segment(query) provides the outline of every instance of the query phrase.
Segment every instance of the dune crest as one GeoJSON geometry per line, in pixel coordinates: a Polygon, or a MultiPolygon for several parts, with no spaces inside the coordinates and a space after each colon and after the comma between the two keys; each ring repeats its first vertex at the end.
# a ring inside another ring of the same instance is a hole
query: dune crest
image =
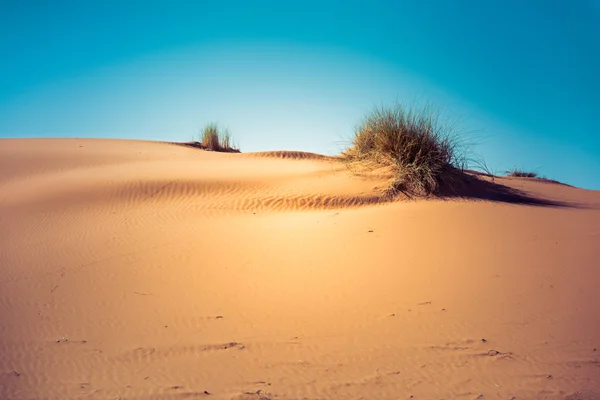
{"type": "Polygon", "coordinates": [[[315,153],[299,151],[267,151],[263,152],[256,152],[244,153],[244,155],[252,157],[277,158],[285,159],[302,160],[329,160],[331,161],[336,160],[336,157],[331,156],[327,156],[315,153]]]}

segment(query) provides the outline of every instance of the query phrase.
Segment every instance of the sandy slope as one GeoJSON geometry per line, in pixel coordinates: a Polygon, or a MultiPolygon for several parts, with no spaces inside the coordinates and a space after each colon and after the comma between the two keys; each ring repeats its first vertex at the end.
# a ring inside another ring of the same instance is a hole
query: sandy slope
{"type": "Polygon", "coordinates": [[[218,154],[174,145],[137,141],[32,139],[28,140],[0,140],[0,398],[186,399],[600,399],[600,193],[522,179],[501,179],[500,183],[555,202],[550,207],[474,200],[376,202],[381,180],[354,176],[333,160],[291,153],[266,155],[218,154]]]}

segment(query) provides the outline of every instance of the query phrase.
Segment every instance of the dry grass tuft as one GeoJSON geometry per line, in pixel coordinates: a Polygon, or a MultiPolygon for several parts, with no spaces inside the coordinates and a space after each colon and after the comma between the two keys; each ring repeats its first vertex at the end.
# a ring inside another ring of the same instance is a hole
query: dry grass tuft
{"type": "Polygon", "coordinates": [[[239,152],[239,148],[233,143],[230,133],[226,130],[221,132],[216,124],[213,123],[206,125],[201,134],[200,146],[205,149],[213,151],[226,152],[239,152]]]}
{"type": "Polygon", "coordinates": [[[386,167],[391,168],[394,177],[390,187],[390,194],[404,193],[422,195],[436,195],[451,192],[455,186],[461,184],[466,158],[463,154],[463,147],[453,127],[439,124],[438,115],[429,106],[420,110],[406,109],[398,104],[390,108],[378,108],[368,115],[356,131],[351,147],[342,154],[342,158],[351,163],[357,163],[374,168],[386,167]]]}
{"type": "Polygon", "coordinates": [[[533,178],[537,178],[538,174],[534,172],[528,172],[521,170],[515,168],[506,172],[507,176],[512,177],[518,177],[533,178]]]}

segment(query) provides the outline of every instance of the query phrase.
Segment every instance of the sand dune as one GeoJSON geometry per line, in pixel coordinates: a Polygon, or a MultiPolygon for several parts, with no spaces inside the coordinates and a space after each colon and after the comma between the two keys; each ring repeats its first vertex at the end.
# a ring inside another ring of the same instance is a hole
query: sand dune
{"type": "Polygon", "coordinates": [[[333,158],[298,152],[222,154],[166,143],[117,140],[69,139],[0,139],[0,399],[181,399],[185,398],[248,399],[600,399],[600,193],[530,179],[496,178],[493,184],[513,194],[476,195],[471,198],[387,201],[382,196],[386,183],[385,175],[355,175],[333,158]]]}

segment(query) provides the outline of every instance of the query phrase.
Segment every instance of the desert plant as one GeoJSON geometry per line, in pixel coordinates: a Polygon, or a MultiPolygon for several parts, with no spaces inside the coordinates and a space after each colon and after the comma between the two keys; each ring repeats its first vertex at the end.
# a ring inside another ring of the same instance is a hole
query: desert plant
{"type": "Polygon", "coordinates": [[[221,132],[216,124],[212,123],[207,125],[206,125],[202,132],[201,137],[201,144],[203,148],[215,151],[235,152],[239,152],[239,149],[233,143],[232,138],[228,130],[221,132]]]}
{"type": "Polygon", "coordinates": [[[201,143],[205,148],[216,151],[220,149],[219,136],[218,129],[215,124],[209,124],[204,128],[202,132],[201,143]]]}
{"type": "Polygon", "coordinates": [[[476,170],[480,171],[485,175],[489,177],[494,183],[497,173],[490,168],[484,158],[480,156],[473,156],[469,161],[470,167],[476,170]]]}
{"type": "Polygon", "coordinates": [[[534,178],[538,177],[538,174],[534,172],[529,172],[521,170],[514,168],[514,169],[507,171],[506,170],[507,176],[514,177],[519,177],[534,178]]]}
{"type": "Polygon", "coordinates": [[[463,148],[453,126],[440,124],[438,115],[430,106],[418,110],[414,108],[407,109],[399,104],[388,108],[377,108],[365,118],[363,122],[356,130],[351,147],[342,154],[342,158],[355,162],[367,162],[382,166],[393,167],[394,179],[390,189],[394,193],[401,192],[427,195],[440,193],[442,188],[446,189],[452,186],[454,180],[461,177],[461,170],[466,164],[466,159],[461,152],[463,148]]]}

